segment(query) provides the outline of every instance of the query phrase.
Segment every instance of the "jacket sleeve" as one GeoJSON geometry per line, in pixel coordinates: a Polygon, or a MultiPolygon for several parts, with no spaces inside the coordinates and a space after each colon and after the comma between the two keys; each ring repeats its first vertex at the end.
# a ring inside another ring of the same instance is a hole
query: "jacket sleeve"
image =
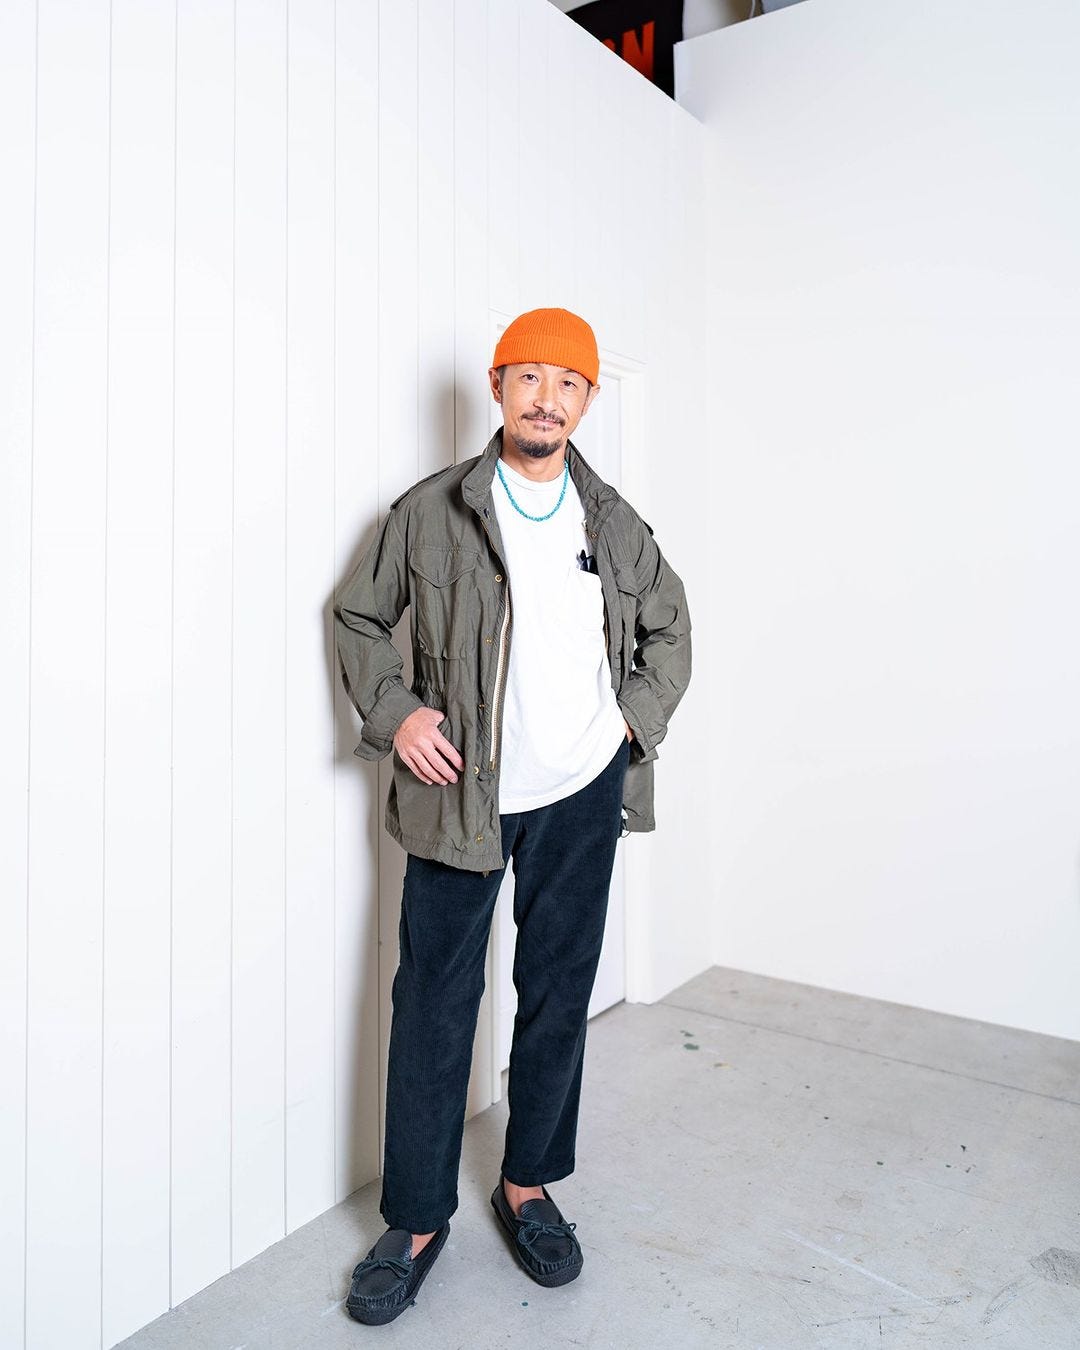
{"type": "Polygon", "coordinates": [[[691,672],[691,622],[682,581],[654,542],[652,528],[637,516],[637,555],[633,563],[639,589],[633,670],[620,692],[619,703],[640,747],[640,759],[655,759],[655,747],[666,735],[669,720],[687,688],[691,672]]]}
{"type": "Polygon", "coordinates": [[[392,750],[394,733],[407,716],[424,702],[405,686],[401,673],[404,661],[391,640],[391,632],[409,602],[408,578],[405,543],[398,510],[392,505],[380,529],[341,591],[334,607],[336,643],[346,691],[364,720],[360,743],[353,752],[365,759],[381,759],[392,750]]]}

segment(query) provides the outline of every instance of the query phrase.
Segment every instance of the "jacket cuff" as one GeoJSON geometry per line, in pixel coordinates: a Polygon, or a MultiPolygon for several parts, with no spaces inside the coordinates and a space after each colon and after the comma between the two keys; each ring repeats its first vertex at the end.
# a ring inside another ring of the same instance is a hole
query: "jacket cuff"
{"type": "Polygon", "coordinates": [[[619,705],[631,727],[644,755],[649,756],[666,732],[666,718],[659,698],[644,677],[632,672],[617,699],[619,705]]]}
{"type": "Polygon", "coordinates": [[[402,722],[417,708],[425,706],[422,699],[408,689],[400,681],[387,688],[372,708],[369,715],[363,722],[360,744],[354,749],[354,754],[366,759],[375,760],[383,758],[393,747],[393,737],[402,722]]]}

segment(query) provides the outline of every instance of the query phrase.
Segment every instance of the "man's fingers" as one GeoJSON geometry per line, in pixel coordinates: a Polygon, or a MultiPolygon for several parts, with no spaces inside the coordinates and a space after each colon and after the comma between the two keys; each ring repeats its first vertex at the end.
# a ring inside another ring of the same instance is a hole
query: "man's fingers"
{"type": "Polygon", "coordinates": [[[414,749],[406,762],[416,777],[426,784],[431,785],[442,785],[444,780],[437,777],[434,768],[419,749],[414,749]]]}
{"type": "Polygon", "coordinates": [[[437,780],[445,784],[457,781],[457,775],[440,753],[438,748],[433,744],[425,750],[426,758],[437,780]]]}
{"type": "Polygon", "coordinates": [[[424,707],[410,716],[419,720],[421,731],[415,721],[395,738],[395,745],[402,760],[415,776],[428,785],[447,785],[458,780],[454,771],[462,772],[465,766],[460,754],[450,741],[440,732],[437,725],[448,718],[441,710],[424,707]],[[436,720],[431,720],[429,714],[436,720]]]}
{"type": "Polygon", "coordinates": [[[464,770],[465,766],[462,757],[456,748],[436,727],[433,734],[436,747],[454,766],[459,772],[464,770]]]}
{"type": "Polygon", "coordinates": [[[413,751],[415,763],[410,765],[414,773],[426,783],[445,785],[456,780],[456,776],[436,749],[432,746],[417,747],[413,751]]]}

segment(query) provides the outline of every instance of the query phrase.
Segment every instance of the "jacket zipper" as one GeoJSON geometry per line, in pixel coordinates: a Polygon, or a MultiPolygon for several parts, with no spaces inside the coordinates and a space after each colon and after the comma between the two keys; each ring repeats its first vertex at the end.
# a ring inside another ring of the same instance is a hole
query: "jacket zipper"
{"type": "Polygon", "coordinates": [[[506,601],[502,626],[500,630],[499,649],[496,673],[496,684],[495,701],[492,711],[491,734],[491,750],[490,769],[495,770],[498,747],[499,719],[503,690],[504,656],[504,638],[509,629],[510,617],[510,606],[509,583],[507,583],[506,601]]]}
{"type": "MultiPolygon", "coordinates": [[[[491,743],[490,770],[495,770],[498,749],[499,715],[501,711],[501,699],[503,692],[504,656],[504,641],[509,628],[511,613],[511,607],[509,575],[503,562],[506,585],[504,612],[500,630],[494,698],[491,706],[489,737],[491,743]]],[[[481,515],[481,520],[496,557],[499,557],[486,522],[481,515]]]]}

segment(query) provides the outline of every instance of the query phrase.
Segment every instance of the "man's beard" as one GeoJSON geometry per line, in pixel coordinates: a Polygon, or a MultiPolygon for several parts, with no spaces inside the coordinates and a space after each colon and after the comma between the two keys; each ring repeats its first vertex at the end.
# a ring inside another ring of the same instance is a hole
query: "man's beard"
{"type": "Polygon", "coordinates": [[[522,454],[536,459],[540,459],[548,457],[557,451],[562,445],[561,438],[531,440],[512,433],[511,437],[517,450],[522,454]]]}

